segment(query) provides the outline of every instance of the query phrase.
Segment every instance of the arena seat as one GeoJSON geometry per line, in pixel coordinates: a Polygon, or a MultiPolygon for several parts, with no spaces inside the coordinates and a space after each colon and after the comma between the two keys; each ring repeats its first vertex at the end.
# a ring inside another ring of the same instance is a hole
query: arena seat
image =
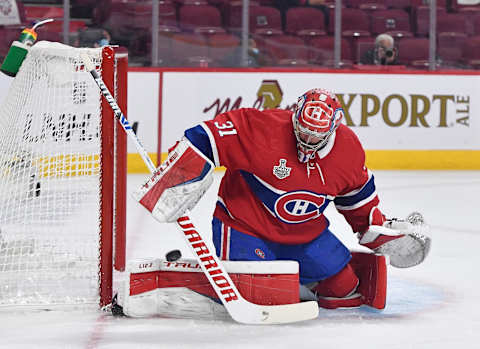
{"type": "Polygon", "coordinates": [[[283,33],[282,26],[281,15],[280,11],[276,8],[268,6],[254,6],[250,8],[249,24],[251,33],[271,35],[272,34],[278,34],[283,33]]]}
{"type": "MultiPolygon", "coordinates": [[[[370,35],[370,22],[368,14],[364,11],[356,8],[343,8],[341,12],[342,24],[342,35],[352,36],[356,34],[359,36],[364,35],[370,35]]],[[[330,11],[330,16],[328,30],[330,34],[333,34],[335,25],[335,11],[330,11]]]]}
{"type": "MultiPolygon", "coordinates": [[[[146,2],[132,2],[128,3],[126,10],[126,14],[130,19],[127,25],[133,29],[146,30],[151,31],[152,15],[152,4],[150,0],[146,2]]],[[[168,26],[177,26],[177,16],[176,9],[173,3],[169,2],[170,3],[165,2],[163,3],[159,3],[159,25],[168,26]]]]}
{"type": "Polygon", "coordinates": [[[8,26],[0,26],[0,57],[5,57],[9,50],[12,42],[15,40],[17,40],[20,34],[24,27],[23,25],[10,25],[8,26]]]}
{"type": "MultiPolygon", "coordinates": [[[[177,34],[181,32],[178,27],[166,26],[159,26],[158,45],[158,60],[155,65],[160,66],[168,66],[172,65],[172,47],[173,35],[177,34]]],[[[147,60],[151,58],[151,38],[152,37],[148,36],[145,43],[146,52],[138,52],[137,54],[142,57],[145,57],[147,60]]]]}
{"type": "MultiPolygon", "coordinates": [[[[240,31],[242,24],[242,20],[243,2],[240,0],[236,0],[227,2],[222,6],[220,6],[224,21],[225,25],[229,31],[240,31]]],[[[249,13],[251,14],[253,8],[261,5],[257,1],[251,0],[249,3],[249,13]]]]}
{"type": "Polygon", "coordinates": [[[443,32],[438,34],[437,39],[437,55],[442,62],[443,65],[446,66],[454,67],[458,65],[458,62],[461,62],[463,57],[463,48],[467,39],[467,34],[463,33],[449,32],[443,32]]]}
{"type": "Polygon", "coordinates": [[[437,16],[437,34],[445,32],[466,33],[467,29],[466,18],[463,14],[459,13],[448,13],[437,16]]]}
{"type": "Polygon", "coordinates": [[[391,9],[385,10],[376,11],[371,14],[371,33],[376,36],[376,35],[387,32],[393,32],[398,33],[394,36],[412,36],[412,33],[410,23],[410,17],[408,13],[404,10],[398,9],[391,9]]]}
{"type": "Polygon", "coordinates": [[[291,35],[273,35],[273,36],[266,38],[262,46],[262,47],[273,60],[273,64],[278,66],[299,65],[307,65],[309,60],[309,51],[303,39],[299,37],[291,35]]]}
{"type": "Polygon", "coordinates": [[[309,36],[326,35],[326,28],[324,14],[321,10],[315,8],[307,7],[292,7],[287,10],[286,15],[286,25],[285,32],[289,34],[301,36],[309,36]]]}
{"type": "MultiPolygon", "coordinates": [[[[411,6],[412,8],[427,7],[428,9],[428,3],[424,0],[411,0],[411,6]]],[[[444,9],[446,10],[448,6],[448,1],[451,1],[449,0],[437,0],[436,3],[437,9],[444,9]]],[[[391,1],[396,1],[394,0],[393,0],[391,1]]]]}
{"type": "Polygon", "coordinates": [[[384,4],[385,4],[387,8],[392,9],[410,9],[412,2],[411,0],[384,0],[384,4]]]}
{"type": "Polygon", "coordinates": [[[476,36],[480,35],[480,13],[478,14],[473,16],[470,20],[471,29],[471,33],[468,34],[471,34],[472,36],[476,36]]]}
{"type": "MultiPolygon", "coordinates": [[[[321,37],[315,37],[310,40],[309,53],[309,59],[312,63],[319,64],[323,64],[334,59],[334,36],[323,36],[321,37]]],[[[341,61],[353,61],[351,49],[349,42],[345,39],[341,39],[341,61]]]]}
{"type": "Polygon", "coordinates": [[[459,8],[458,9],[458,13],[464,16],[466,21],[467,30],[466,34],[471,36],[476,35],[478,31],[476,30],[475,25],[476,18],[480,16],[480,4],[478,5],[472,6],[468,6],[466,5],[459,8]]]}
{"type": "Polygon", "coordinates": [[[234,35],[227,33],[216,33],[212,35],[208,35],[207,40],[209,50],[208,55],[212,60],[211,65],[216,66],[227,66],[230,64],[227,63],[228,59],[233,60],[235,55],[238,50],[240,46],[240,41],[238,37],[234,35]]]}
{"type": "Polygon", "coordinates": [[[24,7],[26,20],[30,22],[37,21],[43,19],[50,18],[59,19],[63,19],[64,11],[63,7],[46,5],[25,5],[24,7]]]}
{"type": "Polygon", "coordinates": [[[463,49],[463,56],[462,61],[468,66],[474,69],[480,69],[480,34],[469,38],[465,43],[463,49]]]}
{"type": "Polygon", "coordinates": [[[428,67],[429,53],[429,38],[405,38],[398,43],[399,52],[398,53],[398,63],[409,66],[419,68],[424,68],[428,67]]]}
{"type": "Polygon", "coordinates": [[[194,33],[179,33],[173,35],[171,43],[172,47],[171,65],[180,67],[184,66],[188,67],[199,66],[207,66],[211,61],[208,50],[208,45],[205,35],[194,33]]]}
{"type": "MultiPolygon", "coordinates": [[[[413,21],[415,25],[414,33],[418,36],[428,36],[429,31],[430,19],[430,11],[429,7],[425,6],[421,6],[412,8],[413,14],[413,21]]],[[[442,16],[446,14],[446,7],[439,7],[436,12],[437,14],[437,19],[442,16]]]]}
{"type": "Polygon", "coordinates": [[[370,0],[366,1],[360,0],[345,0],[346,6],[349,7],[353,8],[357,8],[368,11],[384,10],[388,8],[387,7],[384,2],[384,0],[370,0]]]}
{"type": "Polygon", "coordinates": [[[178,19],[179,17],[179,26],[185,31],[209,32],[216,31],[214,32],[224,31],[222,27],[222,20],[220,11],[215,6],[209,5],[184,5],[179,8],[178,19]]]}

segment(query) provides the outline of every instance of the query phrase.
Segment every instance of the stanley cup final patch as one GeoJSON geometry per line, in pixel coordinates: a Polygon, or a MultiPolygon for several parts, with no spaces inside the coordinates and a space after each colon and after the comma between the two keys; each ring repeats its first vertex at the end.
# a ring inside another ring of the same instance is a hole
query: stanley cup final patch
{"type": "Polygon", "coordinates": [[[287,160],[285,159],[281,159],[280,158],[279,163],[278,167],[277,165],[273,167],[273,173],[277,178],[282,179],[283,179],[289,176],[292,168],[286,166],[287,160]]]}

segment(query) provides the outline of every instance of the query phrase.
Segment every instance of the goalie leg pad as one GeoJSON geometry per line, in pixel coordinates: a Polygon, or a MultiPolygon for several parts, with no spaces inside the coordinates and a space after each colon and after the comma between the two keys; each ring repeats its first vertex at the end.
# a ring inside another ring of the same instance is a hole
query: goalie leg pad
{"type": "Polygon", "coordinates": [[[352,258],[348,266],[339,273],[334,276],[320,282],[311,289],[315,294],[318,303],[320,307],[328,309],[345,308],[352,308],[367,305],[377,309],[384,309],[386,302],[387,280],[387,265],[385,256],[374,254],[359,252],[352,252],[352,258]]]}
{"type": "MultiPolygon", "coordinates": [[[[118,296],[118,304],[123,307],[124,314],[131,317],[144,317],[158,315],[178,317],[205,316],[211,317],[226,313],[224,309],[198,263],[193,260],[181,260],[173,262],[157,259],[135,260],[128,263],[128,276],[118,296]]],[[[253,303],[263,305],[293,304],[299,302],[299,286],[298,263],[293,261],[247,262],[238,262],[226,261],[225,267],[239,291],[245,299],[253,303]]]]}
{"type": "Polygon", "coordinates": [[[377,309],[384,309],[386,304],[387,282],[387,262],[386,257],[382,255],[359,252],[352,252],[352,259],[350,262],[354,270],[360,281],[357,292],[361,294],[362,303],[377,309]]]}
{"type": "Polygon", "coordinates": [[[338,273],[326,279],[319,282],[313,289],[319,296],[328,297],[337,297],[339,298],[346,297],[354,293],[358,285],[359,280],[351,266],[348,263],[347,266],[338,273]]]}
{"type": "Polygon", "coordinates": [[[210,186],[213,180],[212,174],[214,169],[214,164],[185,138],[182,138],[169,153],[167,160],[158,167],[153,174],[137,191],[133,193],[133,197],[153,215],[159,222],[173,222],[183,215],[186,210],[193,208],[210,186]]]}
{"type": "Polygon", "coordinates": [[[338,273],[326,279],[319,282],[312,290],[316,294],[318,303],[320,307],[328,309],[359,307],[362,303],[361,295],[355,292],[359,284],[359,280],[350,264],[346,264],[348,265],[338,273]]]}

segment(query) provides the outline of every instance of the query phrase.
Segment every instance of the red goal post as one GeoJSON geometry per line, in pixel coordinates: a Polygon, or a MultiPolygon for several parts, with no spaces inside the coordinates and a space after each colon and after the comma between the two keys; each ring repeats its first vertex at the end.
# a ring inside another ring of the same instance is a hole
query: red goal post
{"type": "MultiPolygon", "coordinates": [[[[105,170],[102,175],[101,185],[102,191],[102,198],[110,198],[114,200],[102,200],[102,216],[101,245],[111,247],[106,249],[101,249],[100,280],[100,307],[111,303],[113,283],[113,269],[123,271],[125,267],[126,233],[126,194],[127,162],[127,137],[117,122],[113,112],[106,100],[102,97],[101,101],[102,117],[102,144],[101,167],[105,170]],[[114,168],[116,172],[107,171],[108,168],[114,168]],[[117,149],[113,153],[111,149],[117,149]]],[[[114,98],[127,116],[127,86],[128,54],[126,49],[121,48],[105,47],[102,51],[102,76],[109,90],[114,92],[114,98]]]]}

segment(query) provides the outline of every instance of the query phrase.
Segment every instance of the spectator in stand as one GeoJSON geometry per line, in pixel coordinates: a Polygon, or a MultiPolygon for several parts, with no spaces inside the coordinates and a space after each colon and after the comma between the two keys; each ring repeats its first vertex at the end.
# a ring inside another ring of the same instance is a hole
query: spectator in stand
{"type": "MultiPolygon", "coordinates": [[[[251,37],[248,42],[248,45],[247,67],[258,67],[267,66],[272,64],[272,60],[268,54],[260,51],[255,40],[251,37]]],[[[225,58],[221,63],[222,66],[231,67],[237,67],[242,66],[242,57],[241,46],[230,55],[225,58]]]]}
{"type": "Polygon", "coordinates": [[[328,27],[329,17],[329,7],[325,4],[326,0],[276,0],[275,5],[280,11],[282,15],[282,21],[284,28],[286,23],[286,12],[289,8],[293,7],[304,6],[312,7],[316,8],[320,10],[324,13],[326,24],[328,27]]]}
{"type": "Polygon", "coordinates": [[[393,37],[388,34],[381,34],[376,37],[375,42],[375,46],[371,49],[365,52],[360,61],[361,64],[372,65],[396,65],[397,63],[398,50],[395,46],[393,37]]]}
{"type": "Polygon", "coordinates": [[[87,28],[79,30],[78,36],[78,47],[102,47],[110,44],[111,39],[111,35],[107,30],[100,28],[87,28]]]}

